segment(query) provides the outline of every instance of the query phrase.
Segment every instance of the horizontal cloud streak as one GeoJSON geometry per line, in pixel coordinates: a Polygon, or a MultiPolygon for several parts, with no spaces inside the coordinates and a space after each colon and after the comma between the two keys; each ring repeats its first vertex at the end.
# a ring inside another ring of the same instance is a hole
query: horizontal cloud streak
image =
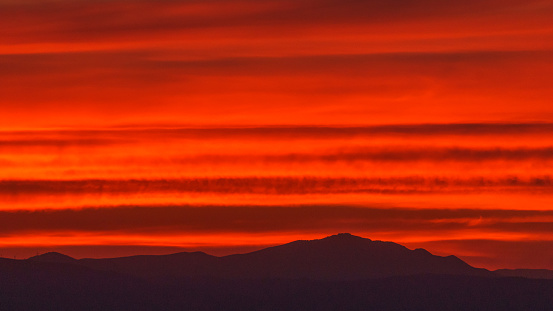
{"type": "MultiPolygon", "coordinates": [[[[553,147],[539,148],[524,148],[510,149],[502,148],[480,149],[475,148],[471,149],[467,148],[438,148],[428,147],[424,149],[402,148],[403,147],[392,148],[394,147],[381,150],[377,148],[361,148],[351,151],[347,150],[340,152],[330,153],[322,152],[319,154],[300,154],[264,155],[252,156],[244,155],[240,156],[210,155],[202,155],[192,158],[185,158],[180,161],[187,162],[208,162],[215,163],[228,161],[231,162],[260,160],[270,162],[304,162],[323,161],[327,162],[348,161],[402,162],[421,161],[428,161],[432,162],[441,161],[492,161],[496,160],[509,161],[536,160],[548,160],[553,159],[553,147]]],[[[178,158],[172,160],[178,162],[178,158]]]]}
{"type": "Polygon", "coordinates": [[[409,136],[413,137],[438,136],[443,135],[466,136],[472,138],[493,135],[516,137],[520,135],[528,135],[553,134],[553,123],[450,123],[440,124],[399,124],[364,126],[258,126],[236,127],[209,127],[201,128],[179,127],[179,125],[170,124],[160,127],[144,125],[138,125],[111,129],[99,128],[95,130],[68,130],[10,131],[0,132],[0,135],[14,137],[24,137],[36,135],[47,136],[54,140],[61,137],[78,141],[84,138],[85,140],[106,139],[150,138],[215,139],[229,139],[233,138],[246,139],[250,137],[258,138],[262,137],[274,139],[285,139],[298,138],[321,139],[367,137],[396,135],[402,137],[409,136]]]}
{"type": "Polygon", "coordinates": [[[465,230],[476,230],[484,232],[525,232],[549,234],[549,229],[546,225],[553,217],[553,211],[484,210],[462,209],[453,210],[445,209],[382,208],[336,205],[248,206],[186,206],[120,206],[109,208],[88,208],[77,210],[0,211],[0,235],[11,235],[20,233],[61,232],[90,232],[94,231],[117,234],[131,234],[204,233],[247,232],[252,233],[275,232],[305,232],[349,230],[359,232],[416,232],[428,234],[435,232],[455,232],[465,230]]]}
{"type": "MultiPolygon", "coordinates": [[[[285,164],[317,162],[354,162],[358,161],[377,162],[425,162],[438,163],[444,161],[480,162],[485,161],[526,161],[530,160],[543,161],[553,160],[553,147],[535,148],[479,148],[447,147],[439,148],[433,147],[419,148],[396,146],[378,147],[348,147],[333,151],[319,150],[308,153],[287,153],[273,154],[261,151],[257,154],[236,154],[235,150],[228,153],[209,154],[193,152],[188,156],[173,154],[154,156],[134,156],[125,155],[97,157],[95,161],[97,165],[108,164],[161,165],[178,165],[207,164],[215,166],[243,163],[260,162],[271,164],[285,164]]],[[[132,148],[132,145],[121,141],[89,140],[31,140],[15,141],[0,141],[0,150],[26,152],[39,151],[70,147],[80,147],[92,149],[111,146],[132,148]]],[[[94,164],[94,160],[89,159],[88,164],[94,164]]],[[[56,163],[64,164],[57,159],[56,163]]],[[[71,160],[67,160],[67,164],[71,164],[71,160]]],[[[44,162],[49,165],[53,162],[44,162]]]]}
{"type": "Polygon", "coordinates": [[[124,141],[119,140],[117,141],[113,140],[99,139],[28,139],[24,140],[0,140],[0,149],[11,148],[48,147],[61,148],[59,147],[82,146],[102,146],[120,144],[124,144],[124,141]]]}
{"type": "MultiPolygon", "coordinates": [[[[276,27],[284,31],[289,28],[321,26],[343,27],[347,25],[393,25],[406,26],[425,22],[431,24],[447,19],[461,20],[471,32],[485,33],[483,26],[490,24],[483,17],[491,18],[503,28],[512,29],[505,24],[505,19],[525,20],[534,15],[535,20],[525,28],[533,29],[542,24],[545,13],[552,10],[551,4],[537,1],[512,1],[498,5],[498,1],[467,1],[457,4],[431,0],[425,1],[401,1],[393,4],[388,1],[344,1],[330,0],[320,1],[304,0],[298,1],[280,0],[258,2],[249,0],[241,1],[125,1],[91,1],[87,2],[55,1],[21,4],[14,2],[4,3],[0,6],[5,13],[3,25],[12,27],[24,23],[40,23],[44,26],[35,34],[49,40],[97,40],[105,36],[112,40],[124,36],[129,36],[134,38],[138,35],[162,35],[179,31],[215,28],[236,28],[259,27],[270,29],[276,27]],[[522,10],[526,14],[513,14],[518,10],[522,10]],[[466,23],[462,18],[469,19],[473,24],[466,23]]],[[[31,35],[26,27],[14,32],[23,37],[11,41],[22,42],[31,35]]]]}
{"type": "Polygon", "coordinates": [[[188,192],[205,193],[219,193],[223,194],[236,193],[285,195],[292,194],[368,193],[410,194],[425,193],[487,191],[525,191],[543,193],[553,193],[553,176],[520,177],[516,176],[499,177],[493,178],[479,176],[468,178],[436,177],[424,176],[407,176],[406,177],[366,178],[279,177],[209,178],[178,179],[126,180],[8,180],[0,181],[0,194],[7,196],[21,196],[37,194],[57,195],[94,193],[103,194],[162,193],[184,193],[188,192]]]}
{"type": "Polygon", "coordinates": [[[413,53],[370,53],[351,55],[288,56],[264,57],[255,56],[235,57],[222,56],[206,60],[177,55],[167,55],[162,51],[123,51],[115,52],[6,55],[0,57],[0,83],[6,86],[3,103],[7,109],[0,120],[7,127],[103,127],[125,122],[169,124],[179,122],[190,125],[218,127],[222,124],[242,126],[272,124],[345,125],[386,123],[440,123],[476,121],[505,122],[507,115],[524,112],[532,120],[546,120],[552,109],[546,99],[553,95],[550,88],[553,69],[549,64],[553,58],[552,51],[512,51],[413,53]],[[44,118],[21,119],[20,115],[29,115],[36,105],[44,108],[44,118]],[[226,112],[213,115],[213,110],[226,112]],[[521,107],[520,102],[533,103],[521,107]],[[33,93],[26,92],[33,85],[33,93]]]}

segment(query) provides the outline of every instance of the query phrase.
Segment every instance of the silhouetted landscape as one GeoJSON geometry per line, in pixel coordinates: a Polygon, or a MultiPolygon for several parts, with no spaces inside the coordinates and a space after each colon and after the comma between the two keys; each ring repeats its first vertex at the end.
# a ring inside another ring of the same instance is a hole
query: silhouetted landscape
{"type": "Polygon", "coordinates": [[[553,270],[503,270],[491,271],[473,267],[454,256],[436,256],[423,249],[410,250],[396,243],[370,240],[344,233],[318,240],[294,242],[249,253],[218,257],[199,252],[186,252],[168,255],[148,255],[101,259],[75,259],[59,253],[47,253],[24,260],[0,258],[0,310],[7,310],[553,310],[553,270]]]}

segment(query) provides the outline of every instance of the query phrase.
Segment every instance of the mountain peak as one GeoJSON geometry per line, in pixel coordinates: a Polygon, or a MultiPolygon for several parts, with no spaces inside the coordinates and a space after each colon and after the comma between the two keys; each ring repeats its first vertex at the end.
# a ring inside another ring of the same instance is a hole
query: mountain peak
{"type": "Polygon", "coordinates": [[[248,253],[216,257],[200,252],[186,252],[169,255],[155,255],[100,259],[85,259],[77,260],[63,254],[52,252],[29,258],[30,261],[52,262],[81,265],[92,269],[114,271],[138,276],[151,277],[179,276],[184,277],[248,278],[265,279],[269,278],[288,279],[337,280],[353,280],[379,278],[395,276],[430,274],[469,275],[488,276],[491,272],[474,268],[454,256],[443,257],[434,255],[423,249],[411,250],[402,245],[391,242],[372,240],[347,233],[340,233],[315,240],[301,240],[248,253]]]}
{"type": "Polygon", "coordinates": [[[43,262],[58,263],[72,263],[77,261],[77,260],[69,256],[56,252],[48,252],[43,254],[42,254],[28,258],[27,260],[43,262]]]}
{"type": "Polygon", "coordinates": [[[372,241],[369,239],[353,235],[350,233],[339,233],[334,235],[333,235],[323,238],[323,240],[326,239],[332,239],[349,240],[356,239],[354,240],[359,240],[359,239],[367,241],[372,241]]]}
{"type": "Polygon", "coordinates": [[[411,250],[404,246],[396,243],[376,240],[372,240],[347,233],[340,233],[320,239],[312,240],[301,240],[278,246],[272,247],[246,254],[225,256],[221,261],[222,265],[227,265],[221,270],[238,277],[259,277],[298,278],[333,280],[348,280],[368,278],[378,278],[394,276],[425,274],[490,275],[490,271],[482,271],[472,267],[455,257],[446,257],[436,256],[423,249],[411,250]]]}

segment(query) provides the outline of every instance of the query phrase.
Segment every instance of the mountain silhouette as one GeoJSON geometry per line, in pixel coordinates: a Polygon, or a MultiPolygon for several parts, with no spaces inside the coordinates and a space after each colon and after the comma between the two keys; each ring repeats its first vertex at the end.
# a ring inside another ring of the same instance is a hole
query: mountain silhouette
{"type": "Polygon", "coordinates": [[[166,255],[142,255],[116,258],[96,259],[82,259],[78,261],[79,264],[96,270],[113,271],[119,272],[135,276],[146,277],[164,277],[168,276],[179,277],[191,277],[215,275],[220,258],[201,252],[183,252],[166,255]]]}
{"type": "Polygon", "coordinates": [[[200,252],[150,256],[136,256],[106,259],[82,259],[77,262],[84,266],[95,269],[120,272],[142,277],[162,277],[166,276],[181,277],[250,278],[255,279],[271,278],[329,280],[350,280],[421,274],[437,274],[493,276],[493,272],[472,267],[455,256],[436,256],[423,249],[410,250],[402,245],[390,242],[376,241],[344,233],[317,240],[306,241],[302,240],[249,253],[217,257],[200,252]]]}
{"type": "Polygon", "coordinates": [[[48,253],[21,260],[0,258],[0,310],[233,310],[385,310],[472,310],[476,311],[553,310],[553,280],[503,276],[499,273],[472,267],[454,256],[436,256],[423,249],[412,250],[392,242],[374,241],[349,234],[338,234],[318,240],[297,241],[248,253],[218,257],[199,252],[186,252],[167,255],[154,255],[99,259],[75,259],[59,253],[48,253]]]}
{"type": "Polygon", "coordinates": [[[246,254],[226,256],[221,258],[223,275],[258,278],[262,277],[295,278],[303,278],[329,280],[349,280],[419,274],[444,274],[489,276],[490,272],[486,270],[473,268],[454,256],[442,257],[433,255],[423,249],[411,250],[401,245],[390,242],[374,241],[349,234],[343,233],[317,240],[307,241],[297,241],[283,245],[272,247],[246,254]]]}
{"type": "Polygon", "coordinates": [[[29,261],[47,262],[54,263],[76,263],[79,261],[78,260],[66,255],[56,252],[50,252],[46,253],[35,256],[28,258],[29,261]]]}
{"type": "Polygon", "coordinates": [[[511,277],[521,277],[533,279],[553,279],[553,270],[541,269],[500,269],[493,272],[500,276],[511,277]]]}

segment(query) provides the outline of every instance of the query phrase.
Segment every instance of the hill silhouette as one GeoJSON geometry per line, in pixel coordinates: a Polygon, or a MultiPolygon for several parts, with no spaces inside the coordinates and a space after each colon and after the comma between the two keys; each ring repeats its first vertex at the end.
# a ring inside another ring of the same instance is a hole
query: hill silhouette
{"type": "Polygon", "coordinates": [[[46,253],[35,256],[28,258],[29,261],[47,262],[54,263],[77,263],[77,259],[75,259],[69,256],[56,252],[50,252],[46,253]]]}
{"type": "Polygon", "coordinates": [[[234,278],[290,278],[294,279],[305,278],[319,280],[348,280],[431,273],[436,274],[445,274],[491,276],[493,274],[487,270],[473,268],[454,256],[442,257],[433,255],[423,249],[411,250],[396,243],[375,241],[347,234],[339,234],[322,239],[310,241],[298,241],[249,253],[218,257],[199,252],[188,253],[186,252],[168,255],[147,255],[104,259],[81,259],[76,262],[81,265],[98,270],[119,272],[142,277],[203,277],[234,278]]]}
{"type": "Polygon", "coordinates": [[[254,279],[269,278],[328,280],[350,280],[420,274],[439,274],[493,276],[490,271],[474,268],[454,256],[442,257],[433,255],[422,249],[411,250],[401,245],[390,242],[375,241],[344,233],[313,241],[297,241],[245,254],[216,257],[200,252],[175,254],[159,256],[136,256],[106,259],[82,259],[77,262],[82,265],[94,269],[121,272],[140,277],[161,277],[165,276],[186,277],[250,278],[254,279]]]}
{"type": "Polygon", "coordinates": [[[454,256],[435,256],[422,249],[410,250],[396,243],[371,240],[347,234],[339,234],[318,240],[298,241],[249,253],[218,257],[199,252],[187,252],[157,256],[136,256],[101,259],[75,259],[59,253],[48,253],[22,260],[0,258],[0,310],[385,310],[553,310],[553,280],[512,277],[499,277],[498,273],[472,267],[454,256]]]}
{"type": "Polygon", "coordinates": [[[553,270],[541,269],[500,269],[493,272],[499,276],[512,277],[521,277],[535,279],[553,279],[553,270]]]}
{"type": "Polygon", "coordinates": [[[444,274],[489,276],[490,272],[486,270],[473,268],[454,256],[442,257],[433,255],[423,249],[411,250],[401,245],[390,242],[374,241],[349,234],[343,233],[312,241],[297,241],[283,245],[268,248],[246,254],[232,255],[221,258],[221,267],[220,274],[234,277],[238,276],[256,278],[264,277],[321,279],[322,280],[349,280],[419,274],[444,274]]]}

